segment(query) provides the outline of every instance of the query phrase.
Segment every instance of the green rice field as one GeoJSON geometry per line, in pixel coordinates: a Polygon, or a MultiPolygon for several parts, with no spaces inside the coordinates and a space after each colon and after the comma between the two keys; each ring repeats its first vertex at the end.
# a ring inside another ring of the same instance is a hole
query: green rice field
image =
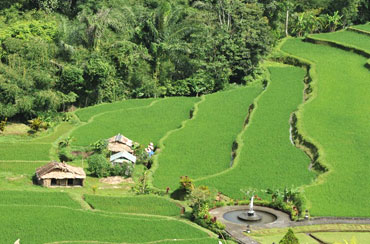
{"type": "Polygon", "coordinates": [[[106,139],[120,133],[133,140],[141,144],[146,145],[150,142],[157,144],[160,139],[169,131],[180,127],[182,121],[189,119],[190,111],[193,107],[195,102],[199,100],[198,98],[176,97],[178,98],[169,98],[163,99],[149,107],[140,107],[135,109],[114,111],[98,115],[89,123],[78,128],[71,133],[71,136],[75,138],[74,145],[81,146],[86,146],[100,139],[106,139]]]}
{"type": "Polygon", "coordinates": [[[370,211],[370,205],[368,204],[370,183],[369,179],[370,175],[368,164],[370,160],[370,140],[370,129],[369,125],[370,117],[370,99],[368,91],[370,90],[370,79],[369,72],[364,66],[366,58],[356,54],[339,49],[323,45],[317,45],[303,42],[298,39],[288,39],[281,49],[285,52],[311,61],[316,64],[317,79],[314,86],[315,96],[303,108],[300,118],[301,133],[315,139],[315,144],[319,147],[321,162],[329,167],[329,173],[323,174],[315,184],[306,188],[305,193],[310,202],[311,214],[329,216],[367,216],[370,211]]]}
{"type": "Polygon", "coordinates": [[[22,142],[18,143],[0,143],[0,161],[9,160],[27,161],[38,160],[49,160],[49,151],[51,147],[51,144],[45,143],[31,143],[22,142]]]}
{"type": "Polygon", "coordinates": [[[185,127],[173,133],[164,141],[164,148],[158,157],[159,167],[155,173],[154,180],[155,187],[164,188],[169,187],[173,189],[177,188],[180,176],[187,175],[193,178],[197,178],[220,172],[230,167],[232,146],[238,134],[242,131],[244,122],[248,113],[248,108],[252,104],[255,97],[260,93],[262,89],[261,85],[255,85],[250,87],[237,89],[225,92],[221,92],[204,96],[202,101],[199,105],[194,118],[186,123],[185,127]]]}
{"type": "Polygon", "coordinates": [[[60,206],[77,209],[82,207],[75,201],[71,199],[67,193],[59,192],[46,192],[24,191],[0,191],[0,206],[9,205],[14,205],[19,206],[17,205],[26,206],[28,205],[33,206],[60,206]]]}
{"type": "Polygon", "coordinates": [[[243,197],[240,189],[251,187],[261,190],[268,188],[280,188],[303,185],[311,183],[314,178],[314,173],[308,169],[311,160],[299,149],[294,146],[290,140],[290,136],[289,132],[290,126],[289,120],[292,112],[294,112],[303,101],[303,80],[305,73],[303,69],[292,67],[271,67],[269,70],[271,74],[271,80],[266,90],[260,97],[256,103],[256,108],[251,117],[250,123],[241,137],[241,147],[235,160],[235,166],[228,171],[196,181],[197,185],[207,185],[215,187],[225,194],[237,198],[243,197]]]}
{"type": "Polygon", "coordinates": [[[110,197],[90,195],[85,195],[84,197],[86,202],[90,204],[94,209],[112,212],[121,213],[129,213],[146,214],[153,215],[174,216],[178,216],[180,213],[180,207],[173,202],[167,199],[161,197],[151,196],[138,196],[116,197],[110,197]]]}
{"type": "Polygon", "coordinates": [[[349,244],[351,240],[353,240],[357,242],[357,243],[362,244],[370,243],[370,233],[368,232],[360,233],[362,232],[319,232],[317,233],[313,233],[312,235],[327,243],[329,243],[346,244],[346,240],[349,244]]]}
{"type": "Polygon", "coordinates": [[[352,28],[353,28],[366,31],[369,32],[370,32],[370,23],[368,23],[366,24],[353,26],[352,28]]]}
{"type": "Polygon", "coordinates": [[[61,207],[27,206],[9,206],[0,205],[0,212],[5,213],[0,215],[1,228],[0,239],[5,243],[12,243],[19,238],[25,243],[44,243],[68,241],[74,241],[89,242],[93,241],[102,242],[117,242],[140,243],[154,241],[180,239],[188,240],[209,237],[207,233],[184,222],[173,219],[156,218],[147,216],[143,217],[132,216],[108,215],[81,210],[77,210],[61,207]]]}
{"type": "Polygon", "coordinates": [[[87,122],[94,116],[99,114],[104,113],[120,110],[132,109],[135,108],[148,106],[156,100],[154,99],[130,99],[130,100],[119,102],[102,104],[81,109],[78,110],[74,113],[79,117],[80,121],[87,122]]]}
{"type": "Polygon", "coordinates": [[[329,33],[325,33],[313,35],[310,36],[316,39],[316,38],[321,40],[334,41],[334,42],[354,47],[367,51],[370,55],[370,51],[369,36],[355,32],[349,31],[339,31],[337,32],[329,33]]]}

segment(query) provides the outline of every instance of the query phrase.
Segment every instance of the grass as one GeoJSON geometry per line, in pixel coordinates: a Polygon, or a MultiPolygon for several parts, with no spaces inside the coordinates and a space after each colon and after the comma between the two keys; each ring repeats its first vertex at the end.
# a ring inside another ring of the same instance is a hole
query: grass
{"type": "Polygon", "coordinates": [[[86,146],[100,139],[105,139],[120,133],[133,140],[141,144],[146,145],[151,141],[156,144],[166,133],[167,131],[178,128],[183,120],[189,119],[189,114],[191,110],[198,98],[176,97],[161,100],[152,106],[139,108],[128,110],[116,111],[105,113],[94,118],[92,122],[82,126],[73,131],[71,135],[77,140],[72,145],[82,146],[86,146]]]}
{"type": "Polygon", "coordinates": [[[0,143],[0,161],[9,160],[27,161],[38,160],[49,160],[49,151],[51,147],[51,144],[36,143],[32,143],[21,142],[17,143],[0,143]]]}
{"type": "MultiPolygon", "coordinates": [[[[285,234],[281,233],[283,234],[274,235],[258,236],[254,236],[253,239],[254,239],[260,243],[263,244],[279,243],[279,241],[283,238],[285,234]]],[[[299,243],[302,244],[317,244],[319,243],[309,236],[303,233],[295,234],[295,236],[299,239],[299,243]]]]}
{"type": "Polygon", "coordinates": [[[88,107],[81,109],[77,110],[75,113],[81,121],[86,122],[87,122],[94,116],[103,113],[120,110],[130,109],[145,106],[147,106],[154,101],[156,100],[154,99],[131,99],[129,100],[112,103],[101,104],[94,106],[88,107]]]}
{"type": "Polygon", "coordinates": [[[315,138],[315,143],[321,153],[320,161],[329,167],[329,173],[322,175],[315,185],[305,188],[305,193],[310,202],[312,215],[341,216],[369,216],[370,207],[368,203],[370,183],[369,179],[370,175],[369,169],[370,153],[369,149],[370,145],[370,129],[369,125],[370,117],[370,99],[368,91],[370,90],[370,80],[369,71],[362,65],[366,62],[366,58],[356,54],[327,46],[302,42],[298,39],[288,39],[281,49],[288,53],[315,62],[317,78],[314,85],[315,97],[310,102],[306,104],[299,118],[299,127],[302,133],[310,138],[315,138]]]}
{"type": "Polygon", "coordinates": [[[326,243],[341,243],[345,244],[345,241],[349,242],[352,240],[356,240],[356,243],[369,243],[370,241],[370,233],[350,232],[319,232],[317,233],[313,233],[313,235],[326,243]]]}
{"type": "Polygon", "coordinates": [[[1,162],[0,160],[0,172],[3,173],[8,172],[6,173],[19,174],[25,174],[30,176],[34,174],[35,173],[35,169],[45,164],[47,162],[35,162],[29,161],[31,162],[23,161],[17,161],[1,162]]]}
{"type": "Polygon", "coordinates": [[[180,216],[180,207],[173,202],[168,199],[160,197],[154,196],[142,196],[120,197],[110,197],[90,195],[85,195],[85,200],[95,209],[113,212],[122,213],[127,213],[148,214],[152,215],[175,216],[180,216]]]}
{"type": "Polygon", "coordinates": [[[261,85],[254,85],[253,87],[241,88],[225,92],[221,92],[205,96],[204,101],[198,104],[198,109],[193,120],[187,121],[186,125],[181,129],[171,134],[164,142],[165,147],[159,156],[159,167],[156,171],[154,177],[154,185],[160,188],[166,188],[167,186],[173,189],[177,187],[180,176],[187,175],[193,178],[201,177],[216,173],[229,168],[231,157],[232,145],[235,140],[237,135],[242,129],[249,107],[252,103],[254,98],[261,92],[261,85]]]}
{"type": "Polygon", "coordinates": [[[370,22],[362,25],[351,26],[353,27],[351,28],[353,28],[366,31],[369,32],[370,32],[370,22]]]}
{"type": "Polygon", "coordinates": [[[245,131],[241,136],[242,145],[235,160],[235,167],[225,173],[217,175],[196,182],[196,184],[214,186],[225,194],[234,198],[238,198],[243,197],[240,189],[251,187],[258,189],[291,187],[292,185],[297,186],[310,183],[314,177],[314,173],[308,170],[310,159],[300,150],[291,144],[289,131],[290,127],[289,120],[290,116],[303,101],[303,87],[304,72],[302,69],[293,67],[271,67],[269,70],[271,74],[271,80],[266,90],[260,97],[257,102],[257,106],[251,117],[250,123],[245,131]]]}
{"type": "Polygon", "coordinates": [[[327,33],[326,33],[311,35],[311,37],[316,38],[323,40],[333,41],[342,44],[356,47],[363,50],[368,51],[370,54],[370,37],[356,32],[350,31],[337,31],[339,32],[327,33]]]}
{"type": "Polygon", "coordinates": [[[76,210],[58,207],[26,206],[4,206],[0,205],[0,212],[5,214],[0,215],[1,230],[0,235],[0,239],[5,243],[12,243],[19,238],[25,243],[47,243],[61,241],[82,241],[119,242],[138,243],[161,240],[177,239],[208,238],[208,234],[197,228],[178,220],[149,217],[141,218],[134,216],[118,216],[106,215],[83,210],[76,210]]]}
{"type": "Polygon", "coordinates": [[[47,192],[25,191],[0,191],[0,206],[7,205],[20,205],[25,206],[29,205],[46,206],[60,206],[77,209],[81,208],[80,204],[75,201],[71,199],[67,193],[59,192],[47,192]]]}

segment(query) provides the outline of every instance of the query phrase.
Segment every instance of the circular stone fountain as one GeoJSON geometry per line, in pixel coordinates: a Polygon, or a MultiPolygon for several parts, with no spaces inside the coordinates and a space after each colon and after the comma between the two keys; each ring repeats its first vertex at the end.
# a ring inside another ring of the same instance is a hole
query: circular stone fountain
{"type": "Polygon", "coordinates": [[[249,206],[249,210],[241,210],[231,211],[224,214],[223,217],[226,220],[239,224],[260,225],[266,224],[269,223],[273,222],[278,218],[273,214],[268,212],[262,211],[254,211],[253,206],[254,196],[252,196],[249,206]]]}

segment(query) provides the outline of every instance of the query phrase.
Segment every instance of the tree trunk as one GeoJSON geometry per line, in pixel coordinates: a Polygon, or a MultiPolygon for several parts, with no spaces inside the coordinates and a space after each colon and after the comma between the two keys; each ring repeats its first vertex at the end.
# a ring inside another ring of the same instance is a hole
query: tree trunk
{"type": "Polygon", "coordinates": [[[286,15],[285,31],[286,36],[290,35],[288,34],[288,30],[289,16],[289,10],[287,10],[286,15]]]}

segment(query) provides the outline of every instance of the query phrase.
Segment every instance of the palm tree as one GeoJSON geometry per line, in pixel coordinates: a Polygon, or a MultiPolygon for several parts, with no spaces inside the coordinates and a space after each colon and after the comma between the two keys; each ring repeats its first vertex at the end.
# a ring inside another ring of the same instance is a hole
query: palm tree
{"type": "Polygon", "coordinates": [[[180,5],[173,5],[168,1],[163,1],[154,13],[150,15],[137,32],[137,39],[145,45],[148,49],[153,58],[152,62],[153,74],[153,79],[155,83],[155,89],[159,82],[161,74],[161,62],[165,60],[170,60],[173,62],[178,62],[178,54],[191,52],[185,39],[196,30],[196,25],[192,25],[190,19],[186,17],[188,16],[187,9],[180,5]]]}

